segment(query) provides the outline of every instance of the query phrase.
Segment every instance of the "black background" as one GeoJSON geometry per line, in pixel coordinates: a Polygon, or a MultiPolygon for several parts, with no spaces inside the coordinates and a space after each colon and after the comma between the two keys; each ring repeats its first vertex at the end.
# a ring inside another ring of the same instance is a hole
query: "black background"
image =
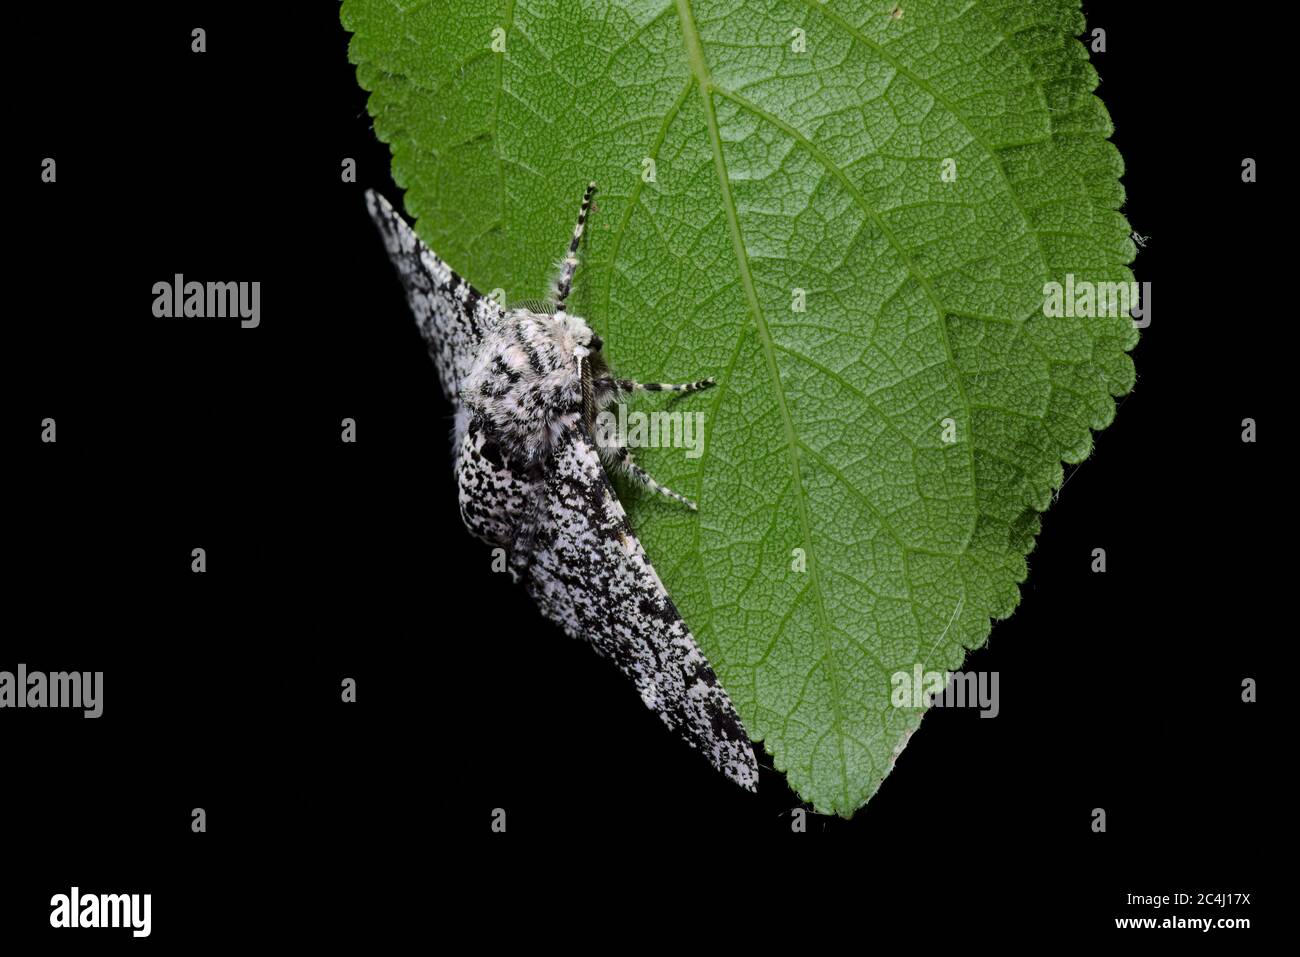
{"type": "MultiPolygon", "coordinates": [[[[807,835],[791,835],[789,810],[801,804],[765,756],[759,796],[743,795],[666,732],[610,666],[542,620],[459,525],[446,438],[449,410],[361,198],[371,185],[397,201],[384,145],[375,140],[333,3],[273,19],[264,5],[186,4],[152,13],[12,12],[8,29],[17,138],[4,153],[11,200],[4,423],[9,478],[7,606],[0,669],[105,671],[104,717],[31,710],[0,713],[3,943],[30,933],[79,948],[237,942],[259,934],[379,941],[425,926],[458,893],[506,906],[519,885],[538,891],[586,854],[677,874],[687,901],[735,882],[822,918],[888,920],[879,887],[997,936],[1027,925],[1069,935],[1112,928],[1128,893],[1249,891],[1257,929],[1274,835],[1278,756],[1263,735],[1277,690],[1272,642],[1291,565],[1276,555],[1281,447],[1290,416],[1277,397],[1283,339],[1266,284],[1281,264],[1268,221],[1283,196],[1264,154],[1263,27],[1225,12],[1222,32],[1099,1],[1086,6],[1090,25],[1106,28],[1108,51],[1091,55],[1127,166],[1128,219],[1149,241],[1134,269],[1154,286],[1152,323],[1135,352],[1139,383],[1046,515],[1019,608],[966,667],[1001,673],[1001,715],[982,721],[975,710],[933,710],[876,797],[850,821],[810,815],[807,835]],[[262,281],[262,324],[157,320],[151,314],[153,282],[186,278],[262,281]],[[124,931],[49,931],[49,897],[76,884],[88,891],[153,893],[153,937],[135,941],[124,931]],[[798,843],[834,838],[841,863],[794,862],[798,843]],[[860,895],[861,911],[814,906],[828,886],[860,895]],[[1261,184],[1240,182],[1242,157],[1263,159],[1261,184]],[[1243,677],[1260,681],[1262,703],[1240,702],[1243,677]],[[358,444],[338,441],[343,416],[358,420],[358,444]],[[489,833],[491,808],[507,809],[507,835],[489,833]],[[1259,444],[1239,441],[1245,416],[1260,421],[1259,444]],[[358,680],[358,704],[339,702],[341,678],[358,680]],[[57,418],[58,444],[38,441],[43,417],[57,418]],[[58,160],[57,184],[38,181],[43,156],[58,160]],[[340,182],[341,158],[357,159],[359,183],[340,182]],[[192,27],[207,29],[208,53],[190,53],[192,27]],[[207,549],[207,574],[189,572],[193,547],[207,549]],[[1106,548],[1108,573],[1090,573],[1092,548],[1106,548]],[[202,806],[209,832],[191,834],[190,809],[202,806]],[[1106,808],[1108,832],[1091,832],[1092,808],[1106,808]]],[[[571,906],[620,895],[599,877],[571,906]]]]}

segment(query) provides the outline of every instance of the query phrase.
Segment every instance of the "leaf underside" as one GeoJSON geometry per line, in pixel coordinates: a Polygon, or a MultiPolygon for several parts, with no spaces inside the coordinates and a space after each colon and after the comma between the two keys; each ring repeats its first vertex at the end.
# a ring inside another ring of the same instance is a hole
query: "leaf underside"
{"type": "Polygon", "coordinates": [[[620,375],[677,382],[714,374],[718,388],[677,403],[648,401],[637,408],[703,412],[708,444],[696,459],[677,447],[638,450],[650,474],[701,503],[697,515],[636,489],[619,488],[635,528],[747,726],[800,795],[820,812],[849,815],[873,796],[924,712],[890,705],[893,673],[954,670],[1016,606],[1034,536],[1066,462],[1081,461],[1133,382],[1131,319],[1044,317],[1046,281],[1128,282],[1134,250],[1123,214],[1122,166],[1084,45],[1078,0],[624,2],[345,0],[341,13],[378,137],[391,146],[393,175],[425,241],[480,289],[504,288],[510,300],[546,295],[587,181],[601,185],[570,307],[593,323],[620,375]]]}

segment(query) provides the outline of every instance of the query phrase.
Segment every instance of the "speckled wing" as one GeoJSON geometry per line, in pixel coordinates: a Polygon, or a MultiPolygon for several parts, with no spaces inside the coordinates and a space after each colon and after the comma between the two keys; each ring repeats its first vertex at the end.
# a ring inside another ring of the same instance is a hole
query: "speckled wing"
{"type": "Polygon", "coordinates": [[[509,461],[505,452],[492,437],[481,420],[471,419],[463,436],[456,460],[459,508],[466,528],[480,540],[496,546],[526,547],[526,541],[518,539],[522,529],[526,529],[537,509],[537,500],[543,489],[543,478],[509,461]]]}
{"type": "Polygon", "coordinates": [[[467,376],[484,337],[503,317],[504,311],[496,302],[482,295],[427,247],[385,198],[373,190],[366,192],[367,208],[383,239],[385,247],[407,293],[408,302],[438,371],[444,394],[459,407],[460,385],[467,376]]]}
{"type": "Polygon", "coordinates": [[[548,463],[544,497],[539,501],[537,521],[530,526],[527,550],[514,549],[519,560],[529,563],[525,575],[530,593],[544,614],[573,637],[585,639],[633,680],[645,704],[730,779],[748,790],[757,790],[758,772],[752,747],[731,702],[673,604],[619,503],[592,441],[576,416],[570,428],[564,429],[548,463]]]}

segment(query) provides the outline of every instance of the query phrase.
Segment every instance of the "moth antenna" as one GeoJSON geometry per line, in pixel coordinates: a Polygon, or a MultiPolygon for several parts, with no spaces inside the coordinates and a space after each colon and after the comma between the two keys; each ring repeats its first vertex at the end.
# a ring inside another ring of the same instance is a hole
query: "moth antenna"
{"type": "Polygon", "coordinates": [[[586,220],[593,196],[598,185],[593,181],[588,185],[583,198],[567,254],[562,262],[560,277],[558,281],[555,295],[556,315],[562,317],[566,311],[567,299],[571,289],[573,277],[578,265],[577,251],[583,234],[586,220]]]}

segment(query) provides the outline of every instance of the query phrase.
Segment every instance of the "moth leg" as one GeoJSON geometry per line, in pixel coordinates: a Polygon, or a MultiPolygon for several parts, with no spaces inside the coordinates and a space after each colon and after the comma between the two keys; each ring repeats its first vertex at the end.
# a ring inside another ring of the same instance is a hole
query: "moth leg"
{"type": "Polygon", "coordinates": [[[557,283],[555,294],[555,316],[562,319],[566,312],[566,304],[578,263],[577,252],[584,229],[593,194],[597,187],[595,182],[590,182],[585,192],[567,254],[563,262],[560,277],[557,283]]]}
{"type": "Polygon", "coordinates": [[[608,452],[612,467],[622,472],[643,486],[683,504],[693,511],[698,511],[698,506],[694,501],[663,485],[657,481],[635,462],[629,449],[623,445],[608,452]]]}
{"type": "Polygon", "coordinates": [[[715,386],[717,381],[711,376],[694,382],[682,383],[643,383],[628,379],[611,380],[621,392],[629,393],[635,391],[668,392],[688,393],[700,391],[715,386]]]}

